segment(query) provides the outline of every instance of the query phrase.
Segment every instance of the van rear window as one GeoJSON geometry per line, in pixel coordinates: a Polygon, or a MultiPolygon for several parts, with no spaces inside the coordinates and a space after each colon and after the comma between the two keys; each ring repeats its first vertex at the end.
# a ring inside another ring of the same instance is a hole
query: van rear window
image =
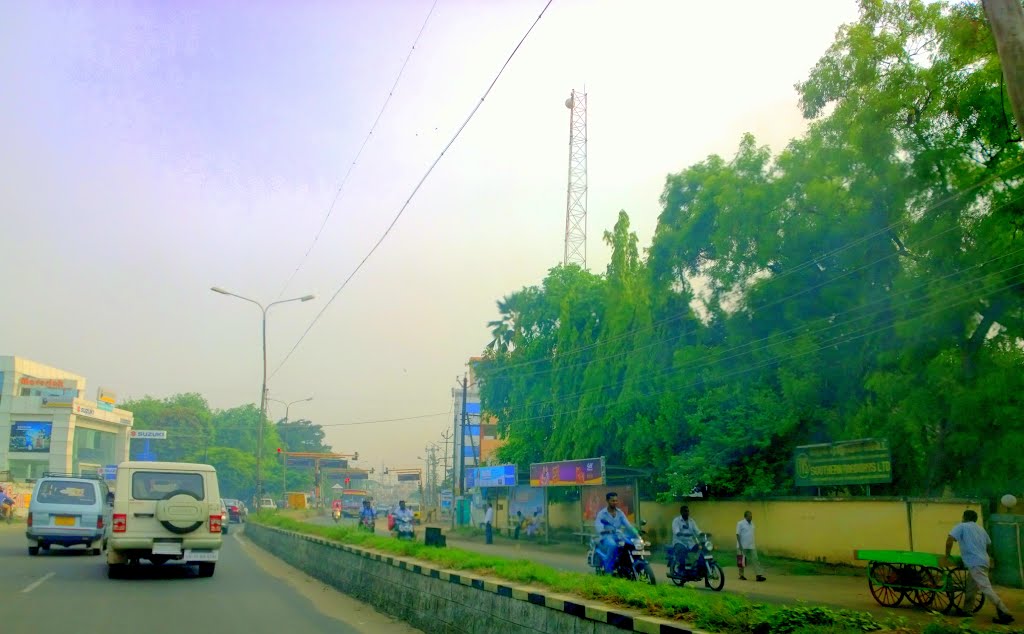
{"type": "Polygon", "coordinates": [[[162,500],[182,492],[190,493],[201,500],[205,498],[203,477],[200,473],[177,472],[137,471],[132,475],[132,497],[136,500],[162,500]]]}
{"type": "Polygon", "coordinates": [[[92,483],[67,480],[47,480],[42,482],[35,500],[40,503],[53,504],[92,505],[96,503],[96,486],[92,483]]]}

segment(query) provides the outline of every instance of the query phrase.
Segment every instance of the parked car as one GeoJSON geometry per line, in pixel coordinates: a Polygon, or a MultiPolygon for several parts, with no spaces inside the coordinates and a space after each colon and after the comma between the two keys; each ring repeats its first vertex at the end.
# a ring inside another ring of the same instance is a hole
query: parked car
{"type": "Polygon", "coordinates": [[[247,516],[247,510],[244,504],[241,500],[233,499],[225,499],[224,501],[228,510],[230,522],[237,523],[244,523],[247,516]]]}
{"type": "Polygon", "coordinates": [[[67,547],[82,545],[89,549],[91,555],[100,555],[107,545],[111,518],[107,497],[108,488],[104,481],[94,477],[85,477],[66,474],[45,473],[34,486],[27,517],[26,535],[29,555],[36,556],[40,550],[48,551],[53,544],[67,547]]]}
{"type": "Polygon", "coordinates": [[[273,499],[268,497],[260,499],[259,510],[276,510],[277,506],[273,499]]]}
{"type": "Polygon", "coordinates": [[[197,565],[199,576],[208,578],[214,574],[223,540],[224,521],[216,471],[211,465],[188,463],[128,461],[118,466],[110,535],[107,549],[108,577],[119,578],[127,565],[139,565],[143,560],[158,565],[173,561],[197,565]]]}

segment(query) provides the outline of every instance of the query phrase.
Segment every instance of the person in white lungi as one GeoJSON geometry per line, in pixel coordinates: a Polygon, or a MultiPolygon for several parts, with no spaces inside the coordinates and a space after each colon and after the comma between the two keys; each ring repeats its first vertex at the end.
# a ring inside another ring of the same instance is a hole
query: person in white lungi
{"type": "Polygon", "coordinates": [[[761,582],[767,580],[763,574],[764,570],[759,560],[755,542],[755,528],[750,510],[744,512],[744,518],[738,522],[736,530],[739,579],[746,580],[744,573],[747,566],[752,563],[756,574],[756,581],[761,582]]]}
{"type": "Polygon", "coordinates": [[[993,589],[988,575],[991,562],[988,552],[991,548],[991,541],[986,531],[977,524],[978,515],[975,511],[968,509],[963,513],[962,522],[953,527],[946,541],[943,565],[950,566],[949,557],[954,541],[959,545],[961,559],[969,574],[967,579],[963,605],[967,607],[967,611],[958,608],[955,613],[961,616],[972,614],[976,595],[979,590],[989,602],[996,607],[997,616],[993,618],[993,622],[999,624],[1008,624],[1014,622],[1014,617],[1009,613],[1009,609],[993,589]]]}

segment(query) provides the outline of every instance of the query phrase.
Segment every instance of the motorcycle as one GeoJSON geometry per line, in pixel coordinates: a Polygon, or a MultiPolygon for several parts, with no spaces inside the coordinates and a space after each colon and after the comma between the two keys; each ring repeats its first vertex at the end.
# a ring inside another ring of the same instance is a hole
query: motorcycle
{"type": "Polygon", "coordinates": [[[403,519],[396,519],[394,530],[397,534],[397,539],[406,539],[411,540],[415,539],[414,529],[411,521],[403,519]]]}
{"type": "MultiPolygon", "coordinates": [[[[648,548],[651,544],[642,538],[647,533],[642,528],[636,535],[626,536],[619,531],[615,531],[616,547],[614,555],[616,559],[611,573],[613,577],[618,577],[634,581],[645,581],[651,585],[656,585],[656,580],[652,567],[646,559],[650,554],[648,548]]],[[[587,557],[588,566],[592,567],[598,575],[606,574],[605,568],[597,549],[603,539],[599,536],[591,539],[590,546],[587,557]]],[[[642,521],[640,525],[645,526],[646,522],[642,521]]]]}
{"type": "Polygon", "coordinates": [[[723,568],[715,561],[713,553],[714,547],[709,533],[701,533],[697,551],[697,558],[693,565],[686,566],[686,554],[684,553],[681,561],[676,560],[673,547],[668,548],[668,571],[667,575],[676,585],[681,586],[688,582],[696,582],[703,581],[706,587],[716,591],[721,591],[725,583],[723,568]]]}
{"type": "Polygon", "coordinates": [[[333,509],[332,512],[332,516],[335,523],[339,522],[341,518],[341,510],[339,509],[333,509]]]}
{"type": "Polygon", "coordinates": [[[361,518],[359,526],[361,529],[371,533],[375,533],[375,524],[374,519],[369,516],[365,516],[361,518]]]}

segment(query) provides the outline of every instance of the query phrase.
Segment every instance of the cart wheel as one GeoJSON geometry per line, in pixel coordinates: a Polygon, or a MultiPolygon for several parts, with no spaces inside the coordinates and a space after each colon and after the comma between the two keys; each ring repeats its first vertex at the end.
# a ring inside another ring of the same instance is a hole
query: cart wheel
{"type": "Polygon", "coordinates": [[[975,606],[969,607],[964,605],[965,599],[967,581],[969,574],[967,570],[963,568],[957,568],[949,571],[946,588],[949,604],[946,606],[944,611],[948,612],[955,608],[971,613],[976,613],[981,609],[985,601],[984,596],[978,591],[975,596],[975,606]]]}
{"type": "Polygon", "coordinates": [[[868,575],[869,587],[871,594],[880,605],[887,607],[895,607],[901,603],[905,595],[905,590],[897,586],[900,582],[901,575],[899,569],[892,564],[881,562],[873,562],[870,567],[868,575]]]}
{"type": "MultiPolygon", "coordinates": [[[[944,574],[940,569],[921,566],[914,566],[912,572],[908,572],[907,585],[916,586],[908,590],[907,597],[914,605],[924,608],[928,608],[941,597],[945,598],[944,587],[944,574]]],[[[942,605],[949,603],[947,598],[942,605]]]]}

